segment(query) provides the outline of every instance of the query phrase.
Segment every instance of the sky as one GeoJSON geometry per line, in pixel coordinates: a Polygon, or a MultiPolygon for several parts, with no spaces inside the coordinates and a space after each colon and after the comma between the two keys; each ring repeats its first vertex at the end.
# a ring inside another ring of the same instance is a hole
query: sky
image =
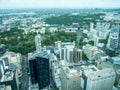
{"type": "Polygon", "coordinates": [[[0,0],[0,9],[7,9],[22,8],[120,8],[120,0],[0,0]]]}

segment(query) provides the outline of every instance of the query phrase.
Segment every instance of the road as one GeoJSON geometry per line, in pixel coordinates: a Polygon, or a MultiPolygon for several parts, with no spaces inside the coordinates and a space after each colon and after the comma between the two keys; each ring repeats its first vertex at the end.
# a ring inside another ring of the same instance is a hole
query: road
{"type": "Polygon", "coordinates": [[[22,63],[21,61],[22,67],[22,75],[20,80],[21,84],[21,86],[20,90],[30,90],[28,89],[29,87],[29,77],[27,71],[27,60],[25,56],[22,56],[22,63]]]}

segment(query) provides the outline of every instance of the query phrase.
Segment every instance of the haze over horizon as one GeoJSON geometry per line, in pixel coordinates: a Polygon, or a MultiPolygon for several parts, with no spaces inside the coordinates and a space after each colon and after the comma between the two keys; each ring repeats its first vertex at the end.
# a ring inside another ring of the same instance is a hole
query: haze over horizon
{"type": "Polygon", "coordinates": [[[50,1],[46,0],[0,0],[0,9],[11,9],[26,8],[120,8],[120,0],[48,0],[50,1]]]}

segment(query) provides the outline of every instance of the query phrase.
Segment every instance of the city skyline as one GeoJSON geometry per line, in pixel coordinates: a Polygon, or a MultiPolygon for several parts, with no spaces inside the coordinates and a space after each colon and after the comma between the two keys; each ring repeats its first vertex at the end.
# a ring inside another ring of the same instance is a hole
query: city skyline
{"type": "Polygon", "coordinates": [[[60,1],[56,0],[49,0],[51,1],[45,0],[7,0],[7,2],[4,0],[0,0],[0,9],[11,9],[26,8],[120,8],[120,0],[104,0],[106,1],[100,0],[91,0],[93,1],[89,0],[58,0],[60,1]]]}

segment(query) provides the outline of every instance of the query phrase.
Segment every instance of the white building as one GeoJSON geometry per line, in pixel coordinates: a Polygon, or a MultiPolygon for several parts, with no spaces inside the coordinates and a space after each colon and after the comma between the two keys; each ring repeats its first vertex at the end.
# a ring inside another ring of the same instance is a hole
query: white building
{"type": "Polygon", "coordinates": [[[117,48],[119,44],[119,36],[118,32],[113,32],[111,33],[110,33],[107,45],[108,48],[113,49],[111,50],[117,49],[117,48]]]}
{"type": "Polygon", "coordinates": [[[90,23],[90,31],[92,32],[94,28],[94,23],[90,23]]]}
{"type": "Polygon", "coordinates": [[[96,34],[94,37],[94,46],[97,46],[99,42],[99,38],[96,34]]]}
{"type": "Polygon", "coordinates": [[[70,28],[66,28],[65,31],[66,32],[71,32],[76,33],[78,30],[78,28],[68,27],[70,28]]]}
{"type": "Polygon", "coordinates": [[[61,49],[61,45],[63,43],[60,41],[56,41],[55,44],[55,53],[59,53],[61,49]]]}
{"type": "Polygon", "coordinates": [[[49,30],[51,33],[58,31],[58,27],[50,27],[49,30]]]}
{"type": "Polygon", "coordinates": [[[40,33],[44,34],[45,33],[45,29],[47,28],[43,27],[40,29],[40,33]]]}
{"type": "Polygon", "coordinates": [[[99,38],[100,39],[106,39],[110,31],[109,26],[110,28],[110,24],[108,23],[103,23],[97,22],[95,29],[97,31],[97,35],[99,38]]]}
{"type": "Polygon", "coordinates": [[[4,75],[4,70],[5,68],[3,62],[4,61],[0,59],[0,78],[1,80],[3,73],[4,75]]]}
{"type": "Polygon", "coordinates": [[[55,53],[58,54],[59,54],[61,60],[66,60],[67,58],[67,47],[72,47],[70,48],[75,47],[75,42],[66,42],[56,41],[55,44],[55,53]]]}
{"type": "Polygon", "coordinates": [[[74,52],[73,51],[75,47],[73,45],[69,45],[67,46],[66,47],[67,52],[66,56],[66,60],[69,62],[73,62],[74,56],[73,57],[74,52]]]}
{"type": "Polygon", "coordinates": [[[94,67],[88,67],[83,69],[82,78],[81,82],[82,90],[112,90],[114,83],[116,75],[114,70],[111,68],[102,70],[98,70],[97,68],[93,66],[94,67]]]}
{"type": "Polygon", "coordinates": [[[99,39],[107,39],[107,37],[109,34],[110,30],[104,29],[105,28],[101,29],[98,29],[97,31],[99,39]]]}
{"type": "Polygon", "coordinates": [[[39,34],[35,36],[35,39],[36,51],[38,54],[41,50],[41,38],[40,34],[39,34]]]}
{"type": "Polygon", "coordinates": [[[61,90],[61,85],[60,72],[61,69],[57,60],[55,60],[52,65],[52,76],[57,88],[60,90],[61,90]]]}
{"type": "Polygon", "coordinates": [[[88,43],[87,45],[83,47],[83,51],[85,55],[86,55],[89,60],[91,60],[96,59],[99,55],[99,51],[97,47],[89,45],[88,43]]]}

